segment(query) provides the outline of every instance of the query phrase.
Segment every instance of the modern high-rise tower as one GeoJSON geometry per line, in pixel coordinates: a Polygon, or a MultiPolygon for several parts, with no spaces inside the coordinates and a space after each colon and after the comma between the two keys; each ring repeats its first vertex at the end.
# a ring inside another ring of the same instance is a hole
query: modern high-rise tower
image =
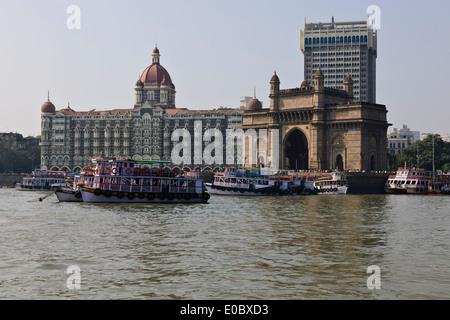
{"type": "Polygon", "coordinates": [[[353,96],[355,101],[362,101],[372,103],[376,103],[376,69],[377,47],[377,31],[365,21],[345,22],[335,22],[333,17],[331,23],[305,23],[305,28],[301,32],[301,50],[304,55],[304,77],[309,83],[313,83],[313,78],[316,70],[320,67],[324,75],[325,87],[333,88],[342,90],[345,77],[349,74],[353,81],[353,96]]]}

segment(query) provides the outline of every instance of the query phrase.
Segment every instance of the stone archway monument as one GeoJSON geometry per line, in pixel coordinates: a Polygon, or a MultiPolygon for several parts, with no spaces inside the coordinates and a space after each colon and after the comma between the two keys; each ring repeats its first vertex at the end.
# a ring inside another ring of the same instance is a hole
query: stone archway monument
{"type": "MultiPolygon", "coordinates": [[[[353,85],[351,77],[347,75],[343,82],[344,91],[324,87],[324,76],[319,67],[314,76],[314,82],[311,86],[305,79],[299,88],[286,89],[280,90],[280,80],[275,72],[270,81],[270,108],[266,109],[259,107],[246,110],[243,115],[243,129],[268,130],[270,136],[277,138],[268,139],[268,150],[272,150],[273,155],[278,156],[279,169],[302,170],[327,170],[331,169],[354,170],[386,170],[387,162],[387,110],[385,105],[357,101],[353,101],[353,85]],[[270,135],[271,131],[279,134],[270,135]]],[[[246,161],[245,165],[253,165],[246,161]]]]}

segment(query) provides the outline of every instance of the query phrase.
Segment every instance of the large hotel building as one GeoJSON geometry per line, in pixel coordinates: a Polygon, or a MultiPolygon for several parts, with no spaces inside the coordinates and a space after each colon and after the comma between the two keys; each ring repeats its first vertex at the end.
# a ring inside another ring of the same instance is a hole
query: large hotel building
{"type": "Polygon", "coordinates": [[[331,88],[343,90],[343,82],[347,74],[351,76],[354,85],[353,90],[354,100],[367,102],[376,103],[376,69],[377,47],[377,31],[365,21],[347,22],[335,22],[333,17],[331,23],[305,23],[305,28],[301,32],[301,50],[304,55],[304,73],[305,79],[312,83],[315,72],[320,66],[325,78],[325,86],[331,88]]]}
{"type": "MultiPolygon", "coordinates": [[[[152,54],[152,64],[145,69],[135,85],[135,105],[131,108],[100,111],[82,111],[74,110],[69,106],[58,111],[49,98],[41,107],[41,168],[46,169],[79,171],[85,166],[91,164],[91,159],[101,154],[108,156],[116,156],[120,153],[128,156],[136,160],[154,160],[157,166],[175,166],[169,164],[173,147],[179,142],[173,142],[171,138],[173,130],[187,128],[194,140],[194,122],[201,125],[202,133],[209,129],[219,129],[225,138],[225,129],[236,129],[242,125],[242,109],[218,108],[211,110],[192,110],[184,108],[175,108],[175,86],[168,72],[160,63],[160,56],[159,49],[155,48],[152,54]]],[[[216,169],[218,165],[211,165],[202,159],[195,159],[181,164],[177,168],[192,169],[216,169]]],[[[202,141],[202,147],[211,143],[202,141]]],[[[193,149],[190,154],[196,155],[193,149]]]]}

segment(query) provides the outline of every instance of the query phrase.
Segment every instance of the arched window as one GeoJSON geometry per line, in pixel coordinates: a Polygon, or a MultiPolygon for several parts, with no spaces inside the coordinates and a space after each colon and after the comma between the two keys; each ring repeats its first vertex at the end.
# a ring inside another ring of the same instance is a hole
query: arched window
{"type": "Polygon", "coordinates": [[[344,43],[347,43],[348,41],[348,39],[346,35],[344,38],[344,43]]]}
{"type": "Polygon", "coordinates": [[[356,36],[356,43],[359,43],[359,36],[356,36]]]}
{"type": "Polygon", "coordinates": [[[340,40],[339,42],[341,43],[345,43],[343,41],[343,37],[341,35],[340,40]]]}
{"type": "Polygon", "coordinates": [[[332,37],[332,43],[335,44],[335,42],[336,38],[334,37],[332,37]]]}
{"type": "Polygon", "coordinates": [[[352,42],[355,43],[356,41],[356,40],[355,36],[352,36],[352,42]]]}
{"type": "Polygon", "coordinates": [[[367,43],[367,36],[364,36],[364,43],[367,43]]]}

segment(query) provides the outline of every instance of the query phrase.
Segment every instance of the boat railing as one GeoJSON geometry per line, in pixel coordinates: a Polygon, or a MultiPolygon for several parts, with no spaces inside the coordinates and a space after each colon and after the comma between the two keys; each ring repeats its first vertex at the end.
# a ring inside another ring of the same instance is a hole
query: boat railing
{"type": "Polygon", "coordinates": [[[219,186],[235,188],[249,188],[250,184],[248,183],[231,182],[215,181],[214,184],[215,186],[219,186]]]}
{"type": "Polygon", "coordinates": [[[104,183],[96,183],[91,187],[96,188],[100,188],[106,190],[114,191],[119,192],[136,192],[143,193],[147,192],[152,193],[160,193],[164,192],[175,193],[202,193],[204,187],[195,185],[193,186],[178,186],[156,185],[144,185],[126,184],[104,183]]]}

